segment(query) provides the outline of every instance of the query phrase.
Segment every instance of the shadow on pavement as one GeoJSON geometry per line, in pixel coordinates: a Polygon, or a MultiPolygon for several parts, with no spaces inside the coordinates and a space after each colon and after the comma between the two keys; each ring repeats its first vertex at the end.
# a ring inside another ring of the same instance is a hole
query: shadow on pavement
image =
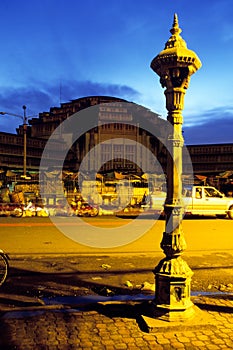
{"type": "MultiPolygon", "coordinates": [[[[77,270],[68,272],[42,272],[16,268],[11,268],[9,276],[5,283],[0,290],[0,311],[2,306],[23,307],[23,306],[42,305],[44,298],[51,299],[60,296],[78,296],[97,295],[101,296],[124,295],[132,295],[140,293],[140,284],[138,287],[130,288],[119,284],[112,278],[121,279],[127,272],[118,270],[101,272],[97,271],[81,271],[77,270]],[[99,277],[101,274],[103,277],[99,277]]],[[[128,274],[146,275],[150,273],[153,279],[152,271],[147,269],[132,269],[127,271],[128,274]]]]}
{"type": "MultiPolygon", "coordinates": [[[[12,265],[10,269],[9,277],[4,285],[0,289],[0,306],[18,307],[23,306],[41,305],[44,298],[51,299],[58,297],[71,297],[92,295],[101,296],[134,295],[140,293],[155,295],[152,289],[146,290],[142,288],[143,283],[147,281],[149,286],[154,283],[154,275],[150,266],[154,267],[160,258],[137,258],[133,257],[121,258],[111,258],[106,256],[99,258],[95,257],[88,265],[88,257],[82,260],[78,257],[74,257],[58,259],[51,258],[28,260],[12,261],[12,265]],[[125,283],[132,281],[131,287],[125,283]]],[[[226,272],[233,268],[232,259],[227,262],[226,257],[222,260],[222,256],[217,260],[214,254],[215,266],[211,266],[212,256],[209,257],[208,264],[192,267],[192,263],[189,264],[195,273],[192,282],[192,290],[212,292],[208,288],[211,284],[210,276],[216,282],[212,289],[216,292],[220,283],[227,283],[227,278],[231,279],[232,273],[224,275],[224,271],[226,272]],[[212,269],[213,273],[209,273],[212,269]]],[[[233,295],[228,294],[226,298],[233,300],[233,295]]],[[[198,259],[196,256],[193,261],[197,264],[198,259]]],[[[219,293],[222,299],[225,293],[219,293]]],[[[203,259],[199,258],[201,264],[203,259]]]]}
{"type": "Polygon", "coordinates": [[[232,314],[233,312],[233,305],[232,307],[228,306],[224,306],[220,305],[209,304],[195,303],[195,305],[199,307],[201,309],[207,311],[215,312],[220,313],[228,313],[232,314]]]}

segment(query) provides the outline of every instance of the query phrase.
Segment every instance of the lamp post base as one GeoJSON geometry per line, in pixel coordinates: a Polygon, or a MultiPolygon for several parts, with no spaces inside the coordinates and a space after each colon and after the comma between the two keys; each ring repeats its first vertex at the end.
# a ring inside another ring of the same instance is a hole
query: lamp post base
{"type": "Polygon", "coordinates": [[[154,318],[165,321],[170,322],[180,322],[190,320],[195,316],[195,309],[194,305],[190,300],[189,305],[186,304],[184,308],[180,307],[176,308],[175,307],[174,305],[170,306],[167,305],[161,306],[156,305],[153,301],[151,304],[151,316],[154,318]]]}
{"type": "Polygon", "coordinates": [[[196,329],[207,329],[215,327],[213,318],[206,312],[200,309],[196,306],[192,304],[191,306],[184,311],[166,310],[163,311],[151,302],[147,304],[146,308],[144,304],[144,309],[146,309],[146,312],[140,316],[140,320],[142,327],[146,332],[153,333],[181,331],[190,330],[192,331],[196,329]]]}
{"type": "Polygon", "coordinates": [[[190,292],[191,278],[193,274],[187,263],[183,260],[181,256],[170,258],[167,257],[161,260],[154,270],[156,286],[155,299],[153,303],[154,305],[154,317],[166,320],[167,321],[173,321],[191,318],[194,316],[193,302],[190,299],[190,292]]]}
{"type": "Polygon", "coordinates": [[[141,316],[141,320],[146,331],[151,332],[176,331],[187,329],[199,328],[200,326],[207,327],[212,326],[213,321],[209,314],[201,310],[192,303],[190,296],[190,286],[193,273],[186,262],[180,256],[176,257],[170,258],[167,257],[161,260],[154,270],[156,283],[155,300],[145,303],[143,307],[144,311],[141,316]]]}

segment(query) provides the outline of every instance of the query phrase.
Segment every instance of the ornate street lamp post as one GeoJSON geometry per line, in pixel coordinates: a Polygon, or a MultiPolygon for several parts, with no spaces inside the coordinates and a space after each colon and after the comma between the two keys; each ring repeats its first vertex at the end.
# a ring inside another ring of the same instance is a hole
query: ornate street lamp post
{"type": "Polygon", "coordinates": [[[24,115],[22,116],[17,114],[5,112],[0,112],[0,115],[9,115],[17,117],[22,119],[23,121],[23,176],[26,180],[27,176],[26,174],[27,168],[27,122],[26,111],[26,107],[24,104],[22,107],[24,111],[24,115]]]}
{"type": "Polygon", "coordinates": [[[167,195],[165,203],[166,226],[161,243],[161,247],[166,257],[159,262],[154,271],[156,282],[156,291],[154,305],[155,316],[169,321],[186,319],[194,315],[193,304],[190,299],[190,288],[192,272],[187,263],[182,259],[181,255],[186,246],[182,228],[183,207],[182,200],[182,149],[183,145],[182,128],[183,119],[182,115],[182,111],[184,107],[184,97],[189,84],[191,75],[197,71],[201,66],[201,62],[195,53],[187,48],[186,43],[180,35],[181,31],[179,27],[177,15],[175,13],[174,18],[173,26],[170,31],[172,35],[167,42],[164,49],[152,60],[151,65],[152,70],[160,76],[160,82],[163,88],[165,88],[166,106],[168,113],[167,119],[173,126],[172,134],[168,135],[167,174],[167,195]]]}

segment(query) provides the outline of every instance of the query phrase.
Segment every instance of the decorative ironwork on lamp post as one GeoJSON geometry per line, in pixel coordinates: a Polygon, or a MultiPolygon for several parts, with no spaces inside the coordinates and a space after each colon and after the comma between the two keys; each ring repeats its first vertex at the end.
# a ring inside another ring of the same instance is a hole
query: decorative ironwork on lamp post
{"type": "Polygon", "coordinates": [[[177,14],[175,14],[172,28],[170,31],[172,35],[167,42],[164,49],[152,60],[151,65],[152,70],[160,76],[160,83],[165,90],[166,102],[166,107],[168,111],[167,120],[173,125],[173,130],[167,141],[168,146],[167,163],[167,195],[164,208],[166,217],[166,226],[161,243],[162,248],[166,257],[159,262],[154,271],[156,282],[156,290],[154,304],[154,310],[155,316],[169,321],[186,319],[194,315],[193,304],[190,299],[190,292],[191,278],[193,273],[186,262],[182,259],[181,254],[185,250],[186,246],[182,228],[183,207],[182,198],[182,149],[183,145],[182,126],[183,122],[182,111],[184,107],[184,97],[189,84],[191,75],[197,71],[201,66],[201,62],[195,53],[187,48],[186,43],[180,35],[181,31],[179,27],[177,14]]]}
{"type": "Polygon", "coordinates": [[[23,121],[23,176],[26,180],[27,176],[26,174],[27,170],[27,120],[26,111],[26,107],[24,104],[22,107],[24,111],[24,115],[23,116],[16,114],[8,112],[0,112],[1,115],[8,115],[17,117],[22,119],[23,121]]]}

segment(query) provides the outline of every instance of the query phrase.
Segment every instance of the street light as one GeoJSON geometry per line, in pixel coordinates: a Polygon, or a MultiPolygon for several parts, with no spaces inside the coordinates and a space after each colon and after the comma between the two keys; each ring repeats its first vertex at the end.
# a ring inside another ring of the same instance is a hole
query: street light
{"type": "Polygon", "coordinates": [[[27,160],[27,122],[26,111],[26,107],[24,104],[22,107],[24,111],[23,116],[16,114],[8,112],[0,112],[0,115],[8,115],[17,117],[22,119],[23,121],[23,158],[23,176],[26,180],[27,176],[26,174],[27,160]]]}
{"type": "Polygon", "coordinates": [[[154,271],[156,279],[155,314],[162,319],[169,321],[183,320],[194,316],[194,309],[193,304],[190,299],[190,291],[191,277],[193,273],[186,262],[182,259],[181,255],[186,246],[182,228],[183,205],[182,200],[182,149],[183,145],[182,126],[183,122],[182,111],[184,107],[184,97],[189,84],[191,75],[197,71],[201,66],[201,62],[195,53],[187,48],[186,43],[180,35],[181,30],[179,27],[177,15],[175,13],[174,18],[173,26],[170,31],[172,35],[167,42],[164,49],[152,60],[151,65],[152,70],[159,75],[162,87],[165,88],[166,106],[168,113],[167,120],[172,124],[173,128],[172,134],[168,138],[168,144],[170,152],[167,156],[167,196],[164,207],[166,216],[166,227],[162,239],[161,246],[166,257],[159,262],[154,271]]]}

